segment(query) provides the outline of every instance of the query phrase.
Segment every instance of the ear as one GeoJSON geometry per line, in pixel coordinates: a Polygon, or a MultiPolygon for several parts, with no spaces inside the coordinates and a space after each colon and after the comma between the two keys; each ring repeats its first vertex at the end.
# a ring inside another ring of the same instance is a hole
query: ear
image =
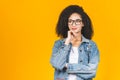
{"type": "Polygon", "coordinates": [[[82,23],[82,27],[84,27],[84,23],[82,23]]]}

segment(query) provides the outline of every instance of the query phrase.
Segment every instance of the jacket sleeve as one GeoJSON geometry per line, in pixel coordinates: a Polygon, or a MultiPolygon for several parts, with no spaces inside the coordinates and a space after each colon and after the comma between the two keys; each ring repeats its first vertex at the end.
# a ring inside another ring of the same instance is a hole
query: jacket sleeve
{"type": "Polygon", "coordinates": [[[66,58],[70,48],[70,45],[65,45],[63,42],[63,45],[60,41],[60,40],[56,41],[55,41],[52,51],[52,55],[50,61],[50,62],[55,69],[59,70],[63,70],[64,66],[65,68],[67,58],[66,58]]]}
{"type": "Polygon", "coordinates": [[[99,51],[95,43],[94,43],[91,48],[91,52],[89,58],[90,56],[90,60],[88,64],[86,65],[78,63],[80,64],[69,64],[68,62],[67,67],[68,65],[67,72],[70,73],[76,73],[77,75],[78,76],[85,79],[91,78],[95,77],[97,68],[99,61],[99,51]]]}

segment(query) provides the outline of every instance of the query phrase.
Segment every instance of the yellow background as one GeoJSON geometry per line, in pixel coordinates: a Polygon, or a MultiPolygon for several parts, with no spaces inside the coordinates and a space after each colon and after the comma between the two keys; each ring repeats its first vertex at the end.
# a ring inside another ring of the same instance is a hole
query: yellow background
{"type": "Polygon", "coordinates": [[[97,44],[99,48],[100,52],[100,63],[98,69],[96,78],[93,80],[120,80],[120,75],[119,77],[120,69],[120,64],[119,60],[120,52],[120,15],[119,17],[120,12],[119,7],[120,9],[120,1],[118,0],[58,0],[7,0],[0,0],[0,80],[53,80],[53,76],[54,70],[50,64],[49,62],[52,50],[52,48],[54,41],[58,39],[58,38],[55,33],[55,28],[58,17],[61,11],[67,6],[71,4],[76,4],[81,5],[88,14],[92,20],[94,28],[94,32],[95,32],[93,39],[97,44]]]}

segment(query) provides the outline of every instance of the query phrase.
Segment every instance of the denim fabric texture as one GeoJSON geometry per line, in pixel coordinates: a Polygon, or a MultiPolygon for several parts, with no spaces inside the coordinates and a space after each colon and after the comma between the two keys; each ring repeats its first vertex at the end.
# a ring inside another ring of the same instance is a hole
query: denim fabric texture
{"type": "Polygon", "coordinates": [[[51,54],[50,62],[54,69],[55,69],[54,76],[54,80],[68,80],[68,74],[76,74],[77,76],[77,80],[93,80],[91,79],[95,77],[98,66],[99,61],[100,57],[99,55],[99,51],[95,42],[91,40],[87,39],[82,35],[82,43],[79,45],[78,50],[79,56],[77,65],[76,63],[68,63],[69,61],[68,62],[69,58],[69,55],[72,45],[71,43],[68,45],[63,44],[65,43],[66,38],[57,40],[58,41],[55,41],[52,51],[52,56],[51,54]],[[66,62],[67,64],[67,68],[65,68],[66,62]]]}

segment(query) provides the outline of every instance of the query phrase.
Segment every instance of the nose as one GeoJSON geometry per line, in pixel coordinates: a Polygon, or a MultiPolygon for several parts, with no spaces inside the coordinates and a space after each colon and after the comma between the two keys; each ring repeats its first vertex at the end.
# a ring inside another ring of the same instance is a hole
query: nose
{"type": "Polygon", "coordinates": [[[72,26],[76,26],[75,22],[73,22],[72,26]]]}

